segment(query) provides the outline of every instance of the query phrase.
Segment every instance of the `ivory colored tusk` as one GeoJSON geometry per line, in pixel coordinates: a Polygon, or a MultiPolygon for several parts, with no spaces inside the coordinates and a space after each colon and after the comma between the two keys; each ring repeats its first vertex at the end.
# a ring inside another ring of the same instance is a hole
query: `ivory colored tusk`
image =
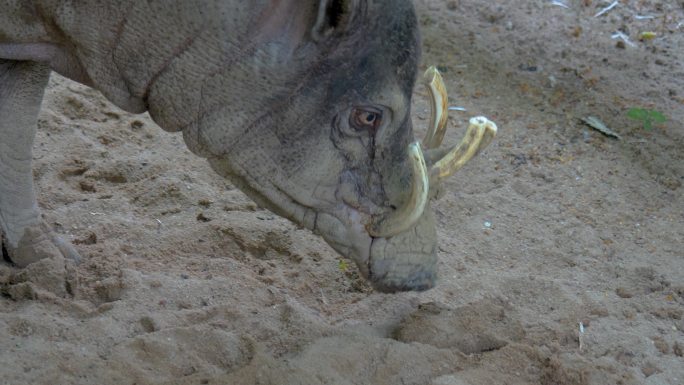
{"type": "Polygon", "coordinates": [[[427,149],[435,148],[441,145],[446,131],[446,127],[448,116],[448,98],[445,86],[441,75],[436,67],[432,66],[424,73],[424,82],[430,93],[431,115],[427,133],[423,141],[423,146],[427,149]]]}
{"type": "Polygon", "coordinates": [[[408,154],[412,169],[413,174],[412,183],[412,190],[406,205],[372,223],[369,229],[369,234],[374,237],[389,237],[406,231],[412,228],[422,215],[428,201],[429,184],[426,164],[423,155],[419,142],[414,142],[408,146],[408,154]]]}
{"type": "Polygon", "coordinates": [[[474,156],[487,146],[497,133],[497,125],[484,117],[475,117],[470,119],[469,126],[464,137],[461,142],[433,165],[430,170],[430,182],[434,185],[440,181],[452,175],[474,156]]]}

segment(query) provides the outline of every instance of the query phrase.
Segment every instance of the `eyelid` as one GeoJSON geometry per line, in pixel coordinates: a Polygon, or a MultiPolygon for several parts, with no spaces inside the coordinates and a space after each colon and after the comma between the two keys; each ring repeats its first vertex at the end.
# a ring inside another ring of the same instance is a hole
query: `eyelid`
{"type": "Polygon", "coordinates": [[[360,110],[368,112],[370,112],[378,114],[381,116],[383,115],[383,110],[373,106],[369,106],[361,105],[362,106],[358,106],[354,107],[353,111],[360,110]]]}
{"type": "Polygon", "coordinates": [[[383,119],[384,115],[384,114],[383,110],[372,106],[357,106],[352,109],[352,116],[359,113],[371,113],[376,114],[378,118],[383,119]]]}

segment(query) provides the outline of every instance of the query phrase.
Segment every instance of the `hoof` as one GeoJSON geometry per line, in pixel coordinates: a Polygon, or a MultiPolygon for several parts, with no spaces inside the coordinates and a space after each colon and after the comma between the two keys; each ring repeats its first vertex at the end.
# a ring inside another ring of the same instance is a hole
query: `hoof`
{"type": "Polygon", "coordinates": [[[42,259],[60,257],[64,259],[79,263],[81,258],[77,251],[73,247],[58,236],[45,224],[41,224],[28,227],[24,230],[24,233],[15,248],[3,241],[3,255],[18,267],[25,267],[42,259]]]}
{"type": "Polygon", "coordinates": [[[3,257],[21,269],[11,273],[3,283],[3,292],[15,300],[26,299],[38,299],[43,295],[48,296],[53,295],[64,298],[73,296],[77,286],[77,277],[74,265],[80,261],[80,256],[72,246],[64,241],[48,228],[44,223],[39,226],[33,226],[26,229],[22,238],[17,246],[13,247],[3,240],[2,247],[3,257]]]}

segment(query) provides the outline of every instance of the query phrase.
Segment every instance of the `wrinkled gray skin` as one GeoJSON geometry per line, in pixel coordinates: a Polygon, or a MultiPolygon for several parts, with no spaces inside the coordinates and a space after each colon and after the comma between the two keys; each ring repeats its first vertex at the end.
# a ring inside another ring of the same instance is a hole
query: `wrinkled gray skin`
{"type": "Polygon", "coordinates": [[[389,238],[373,238],[366,229],[372,218],[388,214],[405,204],[410,192],[411,170],[407,160],[407,146],[414,140],[409,110],[419,56],[418,24],[410,0],[258,0],[141,0],[118,1],[96,0],[0,0],[0,223],[8,256],[20,266],[57,254],[76,257],[75,251],[62,241],[40,220],[31,179],[31,146],[43,90],[51,70],[101,91],[111,102],[131,113],[148,113],[166,131],[181,131],[190,151],[208,160],[212,168],[236,185],[259,204],[319,234],[339,252],[355,261],[363,274],[381,291],[426,290],[435,284],[436,240],[434,219],[428,208],[413,229],[389,238]],[[382,113],[382,123],[374,128],[353,126],[355,108],[382,113]]]}

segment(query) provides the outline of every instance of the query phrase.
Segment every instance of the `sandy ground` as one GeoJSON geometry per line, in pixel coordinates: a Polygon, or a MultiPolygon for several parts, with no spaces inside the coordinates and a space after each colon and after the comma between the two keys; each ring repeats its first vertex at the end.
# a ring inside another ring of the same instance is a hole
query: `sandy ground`
{"type": "MultiPolygon", "coordinates": [[[[375,292],[319,238],[261,209],[185,149],[180,136],[163,132],[146,116],[132,116],[113,107],[96,92],[53,75],[43,106],[34,156],[40,206],[48,222],[77,248],[85,260],[71,272],[67,287],[48,262],[22,270],[0,264],[0,384],[421,384],[444,385],[526,384],[684,384],[684,62],[684,4],[679,1],[624,1],[601,17],[593,16],[611,2],[566,0],[567,8],[544,1],[416,1],[424,37],[424,67],[435,63],[443,72],[454,105],[466,107],[468,112],[452,112],[447,142],[458,141],[468,117],[483,114],[499,123],[500,134],[490,147],[449,182],[445,196],[433,205],[438,217],[440,280],[438,287],[425,293],[380,294],[375,292]],[[633,107],[658,110],[669,119],[648,130],[626,114],[633,107]],[[580,117],[596,116],[622,137],[618,141],[580,123],[580,117]],[[40,278],[43,286],[56,282],[50,293],[25,282],[40,278]],[[627,44],[610,37],[618,30],[630,38],[627,44]],[[644,31],[656,32],[655,39],[639,41],[644,31]]],[[[414,123],[422,135],[428,114],[425,89],[416,87],[414,123]]]]}

